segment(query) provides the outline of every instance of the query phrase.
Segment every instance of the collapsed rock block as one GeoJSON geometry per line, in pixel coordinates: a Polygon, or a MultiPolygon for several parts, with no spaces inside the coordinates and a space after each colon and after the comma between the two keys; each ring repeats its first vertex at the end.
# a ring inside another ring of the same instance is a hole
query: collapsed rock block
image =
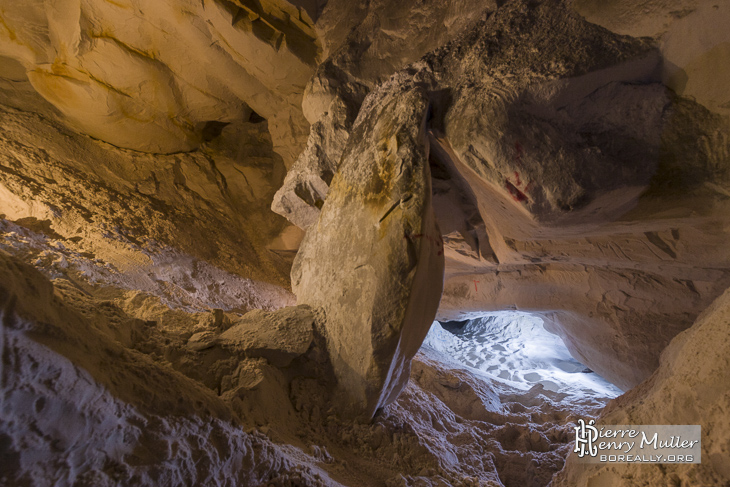
{"type": "Polygon", "coordinates": [[[314,316],[309,307],[305,306],[283,308],[272,312],[261,310],[254,310],[246,314],[231,327],[220,335],[217,341],[224,348],[232,351],[245,353],[249,357],[264,357],[273,365],[280,367],[288,366],[293,359],[304,354],[309,348],[314,338],[313,330],[314,316]]]}
{"type": "Polygon", "coordinates": [[[289,365],[291,361],[307,352],[314,338],[313,326],[314,322],[314,315],[308,306],[298,306],[296,307],[287,307],[271,312],[258,309],[245,314],[228,329],[219,335],[213,331],[202,331],[191,336],[186,346],[189,350],[199,352],[216,346],[233,353],[251,358],[265,357],[273,366],[282,367],[289,365]]]}
{"type": "Polygon", "coordinates": [[[372,417],[376,410],[394,400],[408,380],[411,360],[420,346],[434,318],[442,292],[444,267],[443,244],[431,205],[431,181],[424,124],[428,103],[426,92],[419,87],[386,84],[366,101],[343,154],[342,160],[317,223],[309,227],[292,268],[292,285],[299,302],[323,308],[326,314],[325,329],[328,350],[338,382],[339,408],[342,415],[372,417]]]}

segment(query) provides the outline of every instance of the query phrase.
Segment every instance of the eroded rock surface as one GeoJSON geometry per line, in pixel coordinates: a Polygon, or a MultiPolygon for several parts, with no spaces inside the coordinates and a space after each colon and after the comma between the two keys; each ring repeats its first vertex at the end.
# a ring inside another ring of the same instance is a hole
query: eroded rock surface
{"type": "Polygon", "coordinates": [[[3,485],[72,485],[77,482],[98,485],[123,485],[200,484],[222,486],[232,481],[243,484],[259,484],[274,478],[314,478],[315,470],[297,471],[290,456],[259,431],[242,431],[236,412],[200,382],[156,361],[157,356],[134,349],[167,342],[185,328],[189,317],[166,310],[168,324],[173,323],[174,335],[162,332],[156,323],[143,323],[132,335],[133,341],[120,341],[118,333],[132,322],[116,305],[82,292],[62,279],[53,284],[32,267],[1,254],[0,259],[0,302],[3,318],[0,329],[3,351],[3,413],[0,425],[2,441],[0,481],[3,485]]]}
{"type": "Polygon", "coordinates": [[[274,365],[282,367],[290,364],[293,359],[304,354],[310,346],[314,338],[313,333],[314,316],[307,306],[281,308],[271,312],[260,310],[252,311],[244,315],[218,337],[217,343],[224,348],[253,357],[261,357],[265,358],[274,365]]]}
{"type": "MultiPolygon", "coordinates": [[[[460,319],[477,312],[510,309],[538,312],[568,344],[574,356],[625,390],[639,383],[655,370],[662,348],[730,284],[730,258],[721,243],[727,238],[728,137],[730,128],[727,118],[667,89],[662,51],[648,40],[617,35],[589,22],[560,2],[509,2],[459,37],[394,75],[388,84],[407,91],[415,82],[428,90],[432,105],[428,123],[435,210],[446,244],[446,285],[439,318],[460,319]]],[[[328,192],[327,177],[318,177],[315,194],[306,190],[283,215],[302,227],[312,224],[328,192]]],[[[310,141],[309,154],[334,174],[338,158],[329,156],[325,145],[310,141]]],[[[321,118],[316,133],[338,134],[339,147],[343,147],[347,124],[321,118]]],[[[302,174],[295,166],[276,198],[280,198],[290,181],[302,174]]],[[[337,92],[320,79],[322,91],[337,92]]],[[[352,107],[353,103],[338,102],[340,107],[352,107]]],[[[358,92],[343,83],[343,91],[358,92]]],[[[366,101],[381,96],[372,92],[366,101]]]]}
{"type": "Polygon", "coordinates": [[[570,462],[555,484],[719,485],[727,482],[727,294],[696,322],[696,316],[730,285],[730,122],[728,118],[728,2],[708,0],[374,1],[322,0],[0,1],[0,248],[0,283],[3,416],[0,421],[0,484],[181,485],[545,486],[564,463],[575,417],[590,418],[600,412],[606,398],[567,396],[538,385],[525,392],[460,365],[426,347],[414,356],[434,317],[455,320],[509,308],[539,314],[582,363],[630,391],[605,411],[604,422],[702,423],[707,434],[701,467],[582,467],[570,462]],[[304,232],[268,211],[271,207],[302,229],[309,228],[291,277],[302,307],[287,289],[290,266],[304,232]],[[652,378],[661,351],[679,332],[652,378]]]}
{"type": "Polygon", "coordinates": [[[354,127],[355,136],[346,148],[341,166],[332,183],[330,193],[317,223],[309,228],[295,260],[292,272],[292,285],[299,303],[322,307],[326,314],[326,335],[330,355],[343,397],[341,409],[347,414],[372,416],[377,409],[393,401],[408,380],[410,358],[415,354],[427,333],[437,309],[443,282],[443,246],[431,205],[430,174],[424,124],[428,103],[426,93],[417,87],[405,92],[382,88],[382,96],[374,96],[354,127]]]}
{"type": "MultiPolygon", "coordinates": [[[[499,383],[489,384],[435,351],[425,349],[415,357],[414,376],[397,400],[382,410],[370,425],[346,420],[329,409],[333,378],[327,373],[326,344],[316,338],[310,349],[287,366],[277,367],[263,358],[243,358],[219,346],[193,352],[185,346],[188,339],[203,330],[220,335],[214,313],[191,313],[171,309],[152,296],[113,294],[108,290],[82,289],[62,277],[51,281],[32,268],[0,252],[0,301],[3,317],[0,328],[3,351],[3,417],[0,424],[2,442],[0,482],[7,485],[92,483],[96,485],[142,485],[175,484],[225,486],[232,482],[248,485],[366,486],[427,484],[438,485],[543,485],[562,466],[575,413],[588,418],[598,410],[598,403],[568,404],[558,395],[538,388],[519,392],[499,383]]],[[[315,326],[322,330],[323,316],[314,311],[315,326]]],[[[220,321],[225,325],[233,316],[228,314],[220,321]]]]}
{"type": "MultiPolygon", "coordinates": [[[[198,1],[178,0],[151,2],[133,0],[118,2],[68,0],[51,4],[40,1],[21,4],[10,1],[2,2],[2,23],[0,29],[0,62],[9,77],[22,84],[26,83],[64,115],[62,119],[79,131],[121,147],[148,152],[178,152],[197,148],[214,125],[249,120],[252,110],[269,121],[275,146],[289,166],[301,149],[308,129],[300,108],[303,89],[314,69],[320,49],[313,25],[319,10],[318,2],[312,2],[308,9],[286,1],[244,2],[221,0],[198,1]]],[[[22,89],[11,85],[10,90],[22,89]]]]}
{"type": "Polygon", "coordinates": [[[659,45],[663,57],[662,78],[665,84],[678,94],[689,97],[716,113],[730,116],[730,93],[724,88],[730,80],[729,62],[730,58],[730,36],[723,27],[730,19],[730,3],[725,1],[677,0],[651,0],[640,4],[625,0],[598,1],[592,0],[575,0],[571,6],[588,20],[618,33],[638,37],[648,36],[660,39],[659,45]]]}
{"type": "Polygon", "coordinates": [[[267,203],[284,177],[285,165],[274,151],[265,123],[232,123],[223,128],[219,135],[194,153],[159,156],[122,150],[74,133],[38,115],[0,107],[0,212],[5,216],[0,226],[2,248],[29,261],[51,276],[111,285],[158,295],[169,305],[198,311],[210,308],[244,311],[259,308],[271,309],[293,304],[293,296],[287,290],[292,247],[281,241],[290,224],[270,212],[267,203]]]}
{"type": "Polygon", "coordinates": [[[725,485],[730,479],[730,467],[727,460],[730,455],[728,436],[730,421],[726,412],[730,406],[730,343],[730,292],[726,291],[700,316],[692,327],[675,337],[662,354],[660,367],[648,380],[610,403],[599,419],[598,424],[612,425],[631,424],[702,424],[702,464],[633,465],[587,464],[579,463],[574,455],[570,456],[564,469],[551,484],[556,487],[569,486],[581,487],[589,485],[644,485],[649,486],[678,485],[725,485]]]}
{"type": "Polygon", "coordinates": [[[272,209],[303,229],[315,222],[327,194],[332,177],[339,166],[343,151],[365,96],[390,75],[454,38],[473,22],[486,16],[496,8],[496,3],[471,0],[462,0],[447,2],[429,0],[415,4],[381,1],[358,4],[345,0],[331,0],[316,25],[326,56],[308,83],[303,98],[302,107],[305,117],[312,124],[307,145],[289,172],[283,185],[274,198],[272,209]]]}

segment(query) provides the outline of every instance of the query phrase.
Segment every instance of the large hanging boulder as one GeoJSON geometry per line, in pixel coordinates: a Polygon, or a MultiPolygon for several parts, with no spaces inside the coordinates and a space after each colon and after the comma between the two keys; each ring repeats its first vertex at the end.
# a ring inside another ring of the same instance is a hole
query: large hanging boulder
{"type": "Polygon", "coordinates": [[[366,101],[344,153],[340,169],[333,179],[329,195],[317,223],[311,226],[302,243],[292,270],[292,284],[299,303],[323,307],[326,313],[326,332],[329,353],[339,384],[341,414],[370,417],[380,408],[394,399],[408,380],[411,359],[420,346],[434,318],[442,291],[444,266],[443,245],[431,205],[431,184],[425,128],[428,99],[424,89],[392,83],[384,86],[366,101]]]}

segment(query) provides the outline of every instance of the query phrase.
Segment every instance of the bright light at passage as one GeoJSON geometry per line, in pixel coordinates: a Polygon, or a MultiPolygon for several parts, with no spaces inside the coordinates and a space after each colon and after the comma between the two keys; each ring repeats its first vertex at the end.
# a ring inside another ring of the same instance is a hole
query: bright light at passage
{"type": "Polygon", "coordinates": [[[434,322],[424,344],[463,364],[481,371],[515,387],[527,389],[539,383],[549,390],[572,395],[583,395],[613,397],[620,395],[622,391],[573,358],[560,338],[545,330],[542,319],[536,316],[517,312],[501,312],[467,322],[463,327],[447,331],[440,323],[434,322]]]}

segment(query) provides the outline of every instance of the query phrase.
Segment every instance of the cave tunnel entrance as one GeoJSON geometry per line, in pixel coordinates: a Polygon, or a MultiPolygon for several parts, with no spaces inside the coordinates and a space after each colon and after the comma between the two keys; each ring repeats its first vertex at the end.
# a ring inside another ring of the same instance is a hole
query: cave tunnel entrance
{"type": "Polygon", "coordinates": [[[540,316],[524,312],[502,311],[490,313],[464,321],[434,322],[424,342],[424,346],[430,347],[462,365],[475,369],[492,378],[516,389],[528,390],[540,383],[548,391],[574,396],[576,400],[587,397],[612,399],[623,393],[620,389],[582,364],[572,356],[560,337],[546,330],[540,316]]]}

